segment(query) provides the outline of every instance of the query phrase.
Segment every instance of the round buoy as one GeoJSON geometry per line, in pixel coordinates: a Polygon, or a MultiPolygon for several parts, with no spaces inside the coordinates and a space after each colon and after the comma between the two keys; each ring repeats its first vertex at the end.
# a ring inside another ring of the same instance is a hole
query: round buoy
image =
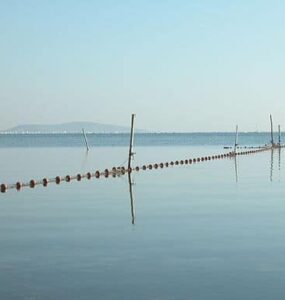
{"type": "Polygon", "coordinates": [[[158,168],[158,164],[156,162],[154,165],[155,170],[156,169],[158,168]]]}
{"type": "Polygon", "coordinates": [[[202,163],[204,161],[204,157],[202,157],[201,159],[202,163]]]}
{"type": "Polygon", "coordinates": [[[104,176],[107,178],[109,175],[109,171],[110,170],[106,169],[104,171],[104,176]]]}
{"type": "Polygon", "coordinates": [[[194,158],[193,161],[193,163],[196,163],[196,158],[194,158]]]}
{"type": "Polygon", "coordinates": [[[16,188],[19,192],[22,186],[22,183],[21,182],[17,182],[16,184],[16,188]]]}
{"type": "Polygon", "coordinates": [[[77,177],[77,181],[81,181],[82,177],[82,175],[81,174],[77,174],[76,179],[77,177]]]}
{"type": "Polygon", "coordinates": [[[200,162],[200,158],[197,158],[197,162],[200,162]]]}
{"type": "Polygon", "coordinates": [[[192,159],[189,159],[189,164],[192,164],[192,159]]]}
{"type": "Polygon", "coordinates": [[[211,158],[212,157],[208,156],[208,160],[211,160],[211,158]]]}
{"type": "Polygon", "coordinates": [[[95,177],[98,178],[100,177],[100,171],[97,170],[95,173],[95,177]]]}
{"type": "Polygon", "coordinates": [[[56,184],[60,184],[61,180],[60,176],[56,176],[55,180],[56,184]]]}
{"type": "Polygon", "coordinates": [[[92,176],[90,172],[89,171],[86,175],[87,179],[90,180],[92,176]]]}
{"type": "Polygon", "coordinates": [[[34,188],[36,184],[36,181],[32,179],[33,180],[30,180],[29,184],[30,188],[34,188]]]}
{"type": "Polygon", "coordinates": [[[212,156],[212,160],[216,159],[215,158],[215,156],[212,156]]]}
{"type": "Polygon", "coordinates": [[[167,163],[166,161],[165,166],[168,167],[169,165],[168,161],[167,163]]]}
{"type": "Polygon", "coordinates": [[[1,192],[4,193],[7,191],[8,187],[6,184],[1,184],[1,192]]]}
{"type": "Polygon", "coordinates": [[[142,169],[145,170],[147,169],[146,165],[143,165],[142,169]]]}
{"type": "Polygon", "coordinates": [[[173,166],[174,164],[173,160],[172,162],[171,160],[170,165],[173,166]]]}
{"type": "Polygon", "coordinates": [[[183,159],[182,161],[181,159],[180,164],[183,165],[184,163],[183,159]]]}
{"type": "Polygon", "coordinates": [[[175,165],[178,165],[179,163],[179,161],[175,161],[175,165]]]}
{"type": "Polygon", "coordinates": [[[159,168],[161,168],[165,167],[164,166],[163,162],[162,164],[161,162],[159,166],[161,167],[159,168]]]}
{"type": "Polygon", "coordinates": [[[71,180],[71,176],[70,175],[66,175],[65,177],[65,181],[68,182],[72,181],[71,180]]]}
{"type": "Polygon", "coordinates": [[[183,162],[186,164],[188,164],[188,160],[187,159],[183,162]]]}
{"type": "Polygon", "coordinates": [[[152,165],[150,163],[148,167],[151,171],[152,169],[152,165]]]}
{"type": "Polygon", "coordinates": [[[141,170],[140,169],[138,165],[135,169],[137,171],[141,170]]]}

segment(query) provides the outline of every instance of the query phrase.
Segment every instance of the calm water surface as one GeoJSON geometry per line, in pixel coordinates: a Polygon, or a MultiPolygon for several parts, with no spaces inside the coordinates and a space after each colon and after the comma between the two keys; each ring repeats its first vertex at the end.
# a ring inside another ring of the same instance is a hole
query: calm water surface
{"type": "MultiPolygon", "coordinates": [[[[25,189],[20,192],[12,190],[0,196],[0,299],[284,299],[285,253],[284,152],[276,150],[249,156],[245,156],[200,164],[134,173],[132,179],[134,224],[132,224],[132,213],[128,177],[113,178],[67,183],[58,186],[53,184],[46,188],[25,189]]],[[[4,147],[0,149],[1,183],[50,176],[72,174],[115,166],[124,163],[128,149],[124,145],[93,147],[88,154],[80,147],[49,147],[4,147]]],[[[199,155],[223,153],[223,146],[210,144],[206,145],[137,146],[134,165],[195,157],[199,155]]]]}

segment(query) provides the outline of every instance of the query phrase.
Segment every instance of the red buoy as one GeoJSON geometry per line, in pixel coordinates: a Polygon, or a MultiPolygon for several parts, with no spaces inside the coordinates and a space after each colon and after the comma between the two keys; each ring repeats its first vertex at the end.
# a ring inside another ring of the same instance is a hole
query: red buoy
{"type": "Polygon", "coordinates": [[[97,170],[95,173],[95,177],[98,178],[100,177],[100,171],[97,170]]]}
{"type": "Polygon", "coordinates": [[[30,188],[34,188],[36,184],[36,181],[32,179],[33,180],[30,180],[29,184],[30,188]]]}
{"type": "Polygon", "coordinates": [[[107,178],[109,175],[109,170],[107,169],[105,169],[104,174],[105,177],[107,178]]]}
{"type": "Polygon", "coordinates": [[[65,180],[66,182],[70,182],[71,180],[71,176],[70,175],[66,175],[65,180]]]}
{"type": "Polygon", "coordinates": [[[19,192],[22,186],[22,183],[21,182],[17,182],[16,184],[16,188],[19,192]]]}
{"type": "Polygon", "coordinates": [[[56,184],[60,184],[61,180],[60,176],[56,176],[55,180],[56,184]]]}
{"type": "Polygon", "coordinates": [[[1,192],[4,193],[7,191],[8,187],[6,184],[1,184],[1,192]]]}

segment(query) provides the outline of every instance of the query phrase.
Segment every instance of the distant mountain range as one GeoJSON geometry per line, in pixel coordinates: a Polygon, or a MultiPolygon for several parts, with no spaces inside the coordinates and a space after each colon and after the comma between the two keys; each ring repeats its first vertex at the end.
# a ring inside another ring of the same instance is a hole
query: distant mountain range
{"type": "MultiPolygon", "coordinates": [[[[81,132],[84,128],[85,132],[94,133],[126,133],[130,132],[130,127],[113,125],[109,124],[105,124],[90,122],[68,122],[70,123],[54,124],[47,125],[33,124],[26,124],[7,129],[2,131],[2,133],[76,133],[81,132]]],[[[135,129],[136,132],[146,132],[145,130],[135,129]]]]}

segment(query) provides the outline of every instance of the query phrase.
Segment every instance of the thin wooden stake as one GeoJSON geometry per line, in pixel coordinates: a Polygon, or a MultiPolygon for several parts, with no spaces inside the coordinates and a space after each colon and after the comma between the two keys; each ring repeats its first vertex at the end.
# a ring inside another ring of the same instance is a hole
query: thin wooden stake
{"type": "Polygon", "coordinates": [[[236,153],[236,149],[238,145],[238,125],[236,125],[236,132],[235,139],[234,150],[235,155],[236,153]]]}
{"type": "Polygon", "coordinates": [[[85,141],[87,151],[89,151],[90,148],[89,147],[87,137],[83,128],[82,130],[85,141]]]}
{"type": "Polygon", "coordinates": [[[132,158],[135,153],[133,153],[133,147],[134,131],[134,124],[135,114],[132,114],[131,121],[131,130],[130,141],[129,150],[128,165],[128,169],[132,168],[131,167],[131,160],[132,158]]]}

